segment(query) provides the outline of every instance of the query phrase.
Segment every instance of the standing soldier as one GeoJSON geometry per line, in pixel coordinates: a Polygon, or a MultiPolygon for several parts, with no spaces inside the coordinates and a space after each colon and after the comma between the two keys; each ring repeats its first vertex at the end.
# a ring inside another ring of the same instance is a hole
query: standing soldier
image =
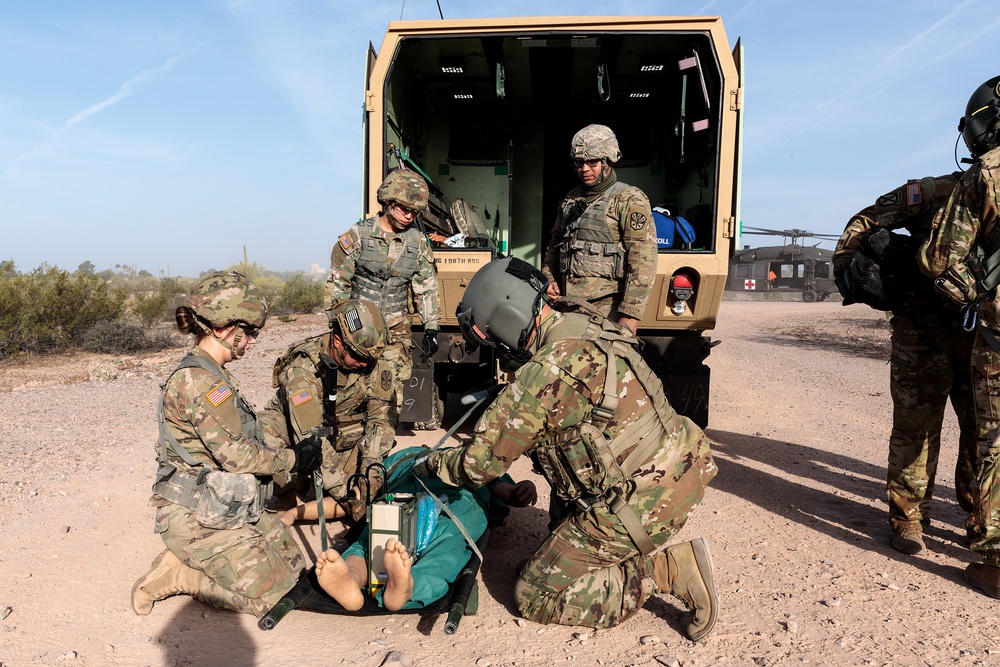
{"type": "Polygon", "coordinates": [[[412,170],[399,169],[390,173],[377,190],[377,200],[382,207],[378,214],[354,225],[337,240],[331,255],[331,273],[326,286],[327,313],[343,300],[356,299],[372,304],[382,313],[389,329],[389,340],[381,360],[393,371],[397,410],[390,419],[394,430],[402,404],[404,387],[412,372],[412,341],[408,308],[410,291],[424,326],[422,352],[427,359],[438,350],[440,298],[432,250],[425,236],[412,226],[418,214],[428,207],[428,188],[426,182],[412,170]]]}
{"type": "Polygon", "coordinates": [[[570,155],[581,184],[569,192],[561,204],[543,260],[542,271],[550,281],[547,292],[551,299],[568,296],[589,302],[606,317],[629,327],[634,334],[643,315],[655,279],[657,252],[655,228],[648,198],[639,188],[618,181],[613,165],[622,158],[616,137],[609,127],[602,125],[588,125],[572,138],[570,155]]]}
{"type": "Polygon", "coordinates": [[[882,196],[851,218],[833,254],[834,271],[846,305],[853,302],[858,285],[851,285],[851,259],[866,262],[864,242],[874,243],[873,233],[880,239],[892,239],[887,230],[903,228],[910,232],[909,252],[901,255],[907,279],[904,292],[891,305],[891,354],[890,387],[894,410],[888,457],[887,488],[892,547],[904,554],[916,554],[924,549],[922,529],[930,524],[930,510],[940,450],[943,418],[949,395],[960,426],[959,449],[955,469],[955,491],[960,507],[971,514],[976,448],[976,426],[969,366],[973,335],[963,328],[954,309],[935,291],[933,281],[918,273],[914,252],[917,245],[928,237],[934,216],[955,188],[960,173],[914,180],[882,196]]]}
{"type": "MultiPolygon", "coordinates": [[[[278,390],[261,415],[268,443],[281,448],[302,440],[312,440],[321,445],[323,489],[331,497],[324,499],[325,517],[333,519],[348,515],[355,521],[365,515],[364,497],[348,494],[348,479],[355,473],[367,474],[369,464],[380,463],[393,447],[394,432],[389,417],[396,404],[392,369],[379,361],[387,340],[386,323],[377,309],[358,300],[346,300],[331,310],[331,330],[325,334],[308,338],[292,346],[274,364],[273,383],[278,390]]],[[[288,493],[294,494],[294,484],[287,477],[280,480],[288,493]]],[[[381,479],[369,479],[373,496],[381,479]]]]}
{"type": "Polygon", "coordinates": [[[421,454],[412,469],[417,476],[433,476],[453,486],[482,486],[503,474],[520,455],[533,453],[554,494],[575,511],[554,527],[547,539],[523,568],[515,588],[515,600],[521,614],[531,621],[601,628],[615,626],[636,613],[652,593],[672,593],[695,610],[686,633],[695,642],[711,632],[718,612],[709,548],[703,539],[667,546],[668,541],[682,527],[717,471],[705,433],[686,418],[677,415],[667,402],[660,381],[638,354],[638,340],[626,329],[607,320],[595,311],[559,313],[546,300],[547,277],[521,260],[506,257],[487,264],[470,281],[458,309],[458,320],[467,343],[493,347],[508,366],[520,366],[513,382],[505,388],[479,421],[470,444],[421,454]]]}
{"type": "Polygon", "coordinates": [[[151,503],[155,508],[155,530],[167,547],[132,588],[132,607],[137,614],[149,615],[155,602],[176,594],[187,594],[216,607],[262,616],[294,586],[305,566],[304,558],[290,531],[276,518],[261,510],[271,491],[271,475],[285,472],[309,474],[321,464],[321,447],[303,440],[287,448],[273,448],[264,441],[262,425],[252,406],[241,396],[235,379],[224,366],[242,357],[257,337],[267,318],[267,304],[260,290],[237,272],[214,273],[201,281],[174,314],[180,332],[194,334],[197,342],[164,384],[159,406],[158,468],[151,503]]]}
{"type": "Polygon", "coordinates": [[[996,289],[1000,272],[996,270],[1000,261],[1000,227],[997,223],[1000,198],[1000,79],[998,75],[978,87],[971,97],[959,126],[974,161],[933,221],[931,233],[917,255],[921,270],[935,279],[936,287],[960,308],[963,324],[975,333],[971,356],[972,382],[976,412],[978,444],[975,481],[972,486],[973,512],[971,549],[982,556],[983,562],[969,565],[965,572],[966,581],[989,596],[1000,599],[1000,469],[997,465],[1000,455],[1000,356],[998,308],[1000,301],[996,289]]]}

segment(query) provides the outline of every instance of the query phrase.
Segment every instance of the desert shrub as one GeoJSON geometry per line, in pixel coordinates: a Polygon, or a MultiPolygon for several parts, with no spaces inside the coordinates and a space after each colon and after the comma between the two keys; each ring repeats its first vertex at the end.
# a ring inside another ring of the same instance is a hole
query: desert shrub
{"type": "Polygon", "coordinates": [[[292,313],[311,313],[322,307],[324,298],[324,284],[310,279],[300,274],[292,277],[286,281],[277,298],[275,309],[275,314],[292,313]]]}
{"type": "Polygon", "coordinates": [[[95,324],[85,334],[82,343],[84,349],[91,352],[118,355],[161,350],[170,347],[176,346],[176,342],[165,334],[149,334],[147,327],[137,322],[121,320],[110,321],[106,320],[95,324]]]}
{"type": "Polygon", "coordinates": [[[97,275],[72,274],[59,268],[43,265],[30,273],[0,272],[0,355],[11,355],[21,352],[45,352],[81,344],[84,334],[99,321],[116,319],[123,311],[128,294],[125,290],[113,288],[97,275]]]}

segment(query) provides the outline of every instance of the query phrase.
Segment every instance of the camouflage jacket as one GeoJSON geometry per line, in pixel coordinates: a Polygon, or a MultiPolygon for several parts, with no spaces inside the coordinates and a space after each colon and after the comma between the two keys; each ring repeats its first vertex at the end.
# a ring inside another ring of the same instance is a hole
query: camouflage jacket
{"type": "MultiPolygon", "coordinates": [[[[534,344],[538,347],[529,361],[517,371],[514,382],[507,386],[476,424],[473,441],[462,447],[435,450],[429,457],[428,466],[442,481],[454,485],[470,484],[478,487],[503,474],[517,458],[537,447],[547,445],[562,434],[590,418],[593,408],[591,396],[603,393],[607,361],[592,341],[560,337],[560,326],[580,326],[572,318],[588,318],[584,314],[551,312],[541,325],[534,344]]],[[[708,440],[700,429],[686,418],[677,416],[667,405],[673,427],[665,436],[662,445],[632,474],[626,495],[628,503],[639,508],[643,524],[648,528],[660,520],[655,511],[648,515],[642,512],[690,496],[699,497],[708,481],[716,472],[708,440]]],[[[650,409],[650,397],[622,358],[618,358],[618,406],[606,427],[612,437],[635,422],[650,409]]],[[[598,511],[608,515],[613,523],[617,521],[606,507],[598,511]]],[[[560,481],[546,478],[556,488],[560,481]]]]}
{"type": "MultiPolygon", "coordinates": [[[[995,224],[1000,203],[1000,147],[984,154],[963,176],[947,201],[934,217],[930,234],[918,253],[918,263],[924,274],[937,279],[938,289],[951,298],[957,307],[968,305],[976,296],[976,279],[968,264],[970,257],[979,249],[988,254],[1000,246],[1000,228],[995,224]]],[[[981,323],[994,331],[1000,331],[1000,323],[997,316],[998,298],[995,290],[977,307],[981,323]]]]}
{"type": "MultiPolygon", "coordinates": [[[[326,489],[334,486],[333,480],[343,477],[343,468],[358,457],[350,455],[356,451],[363,458],[380,460],[391,450],[394,443],[394,430],[390,423],[390,410],[395,404],[392,372],[378,364],[369,374],[336,371],[335,410],[336,435],[333,444],[327,437],[323,444],[323,466],[326,489]]],[[[324,428],[324,366],[320,358],[321,353],[330,349],[330,334],[307,339],[290,347],[286,353],[276,361],[273,379],[277,391],[261,414],[266,441],[274,447],[286,447],[312,434],[316,428],[324,428]]]]}
{"type": "MultiPolygon", "coordinates": [[[[289,470],[294,464],[295,457],[293,451],[265,445],[261,425],[249,403],[229,389],[219,376],[197,367],[179,369],[167,380],[163,392],[163,411],[167,427],[176,440],[198,463],[233,473],[249,473],[264,476],[289,470]],[[243,411],[257,422],[256,435],[248,438],[244,436],[239,402],[243,404],[243,411]]],[[[187,464],[170,447],[168,451],[168,461],[179,469],[191,473],[199,472],[187,464]]],[[[238,386],[234,378],[223,367],[218,367],[219,372],[238,392],[238,386]]],[[[189,353],[203,357],[216,364],[200,347],[196,346],[189,353]]]]}
{"type": "MultiPolygon", "coordinates": [[[[907,230],[911,236],[922,241],[928,237],[935,214],[945,204],[958,182],[959,172],[941,176],[910,180],[905,184],[879,197],[874,204],[862,209],[850,219],[833,253],[833,267],[838,271],[847,267],[866,236],[882,228],[893,230],[902,228],[907,230]]],[[[947,311],[947,305],[942,296],[936,292],[932,279],[928,279],[913,286],[906,309],[910,315],[925,319],[927,308],[947,311]]]]}
{"type": "MultiPolygon", "coordinates": [[[[383,266],[390,267],[398,260],[407,242],[418,244],[417,269],[409,281],[414,302],[421,319],[427,328],[437,328],[440,317],[440,298],[433,252],[427,239],[412,225],[401,233],[390,233],[383,230],[377,218],[372,218],[370,233],[360,230],[360,223],[353,226],[344,234],[340,236],[331,253],[331,272],[326,285],[327,312],[340,302],[350,298],[369,298],[362,294],[354,294],[353,284],[358,270],[358,262],[363,250],[361,239],[366,236],[373,240],[375,250],[383,256],[383,266]]],[[[401,311],[395,312],[382,312],[393,338],[408,337],[409,314],[401,311]]],[[[376,304],[382,310],[382,304],[376,304]]]]}
{"type": "Polygon", "coordinates": [[[620,295],[621,302],[617,309],[621,314],[636,318],[642,317],[654,283],[658,256],[655,228],[648,198],[639,188],[622,184],[623,188],[607,202],[610,190],[595,197],[585,185],[576,186],[562,201],[543,260],[542,271],[551,280],[556,281],[564,295],[590,301],[614,294],[620,295]],[[565,253],[567,245],[577,234],[574,224],[588,209],[597,206],[606,206],[604,218],[610,238],[623,250],[622,278],[617,278],[613,275],[598,276],[576,276],[564,269],[569,263],[565,253]]]}

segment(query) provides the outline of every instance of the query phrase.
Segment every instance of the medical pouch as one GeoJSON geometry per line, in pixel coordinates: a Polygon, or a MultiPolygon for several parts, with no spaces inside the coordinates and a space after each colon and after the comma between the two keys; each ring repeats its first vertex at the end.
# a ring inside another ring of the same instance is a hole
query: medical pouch
{"type": "Polygon", "coordinates": [[[195,508],[195,519],[201,526],[212,529],[238,529],[246,523],[255,523],[260,516],[264,500],[260,491],[260,485],[256,477],[250,473],[237,474],[220,471],[211,471],[204,474],[200,497],[195,508]]]}

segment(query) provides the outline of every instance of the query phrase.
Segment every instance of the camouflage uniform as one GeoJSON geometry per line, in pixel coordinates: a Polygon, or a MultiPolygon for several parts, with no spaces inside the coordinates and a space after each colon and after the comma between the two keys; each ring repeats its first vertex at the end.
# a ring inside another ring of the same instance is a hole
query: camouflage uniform
{"type": "MultiPolygon", "coordinates": [[[[652,575],[653,557],[681,527],[703,496],[705,486],[717,472],[705,434],[685,417],[678,416],[666,402],[657,379],[650,373],[656,388],[649,394],[635,374],[649,370],[615,354],[619,402],[605,430],[612,437],[631,428],[651,412],[668,417],[653,439],[644,443],[651,452],[631,475],[608,489],[620,497],[646,533],[652,550],[643,555],[620,517],[608,504],[595,500],[587,510],[577,501],[578,511],[558,525],[520,573],[514,594],[523,617],[541,623],[611,627],[632,616],[657,589],[652,575]]],[[[514,381],[499,396],[476,425],[474,440],[465,447],[437,450],[429,456],[427,468],[448,484],[481,486],[503,474],[521,454],[535,452],[553,491],[568,502],[572,497],[568,489],[591,469],[581,460],[567,461],[567,467],[554,463],[560,451],[581,450],[583,439],[566,439],[566,434],[594,419],[592,396],[603,395],[608,360],[593,341],[578,334],[588,321],[586,314],[550,312],[538,329],[532,359],[517,371],[514,381]]],[[[623,456],[639,448],[640,438],[623,456]]]]}
{"type": "MultiPolygon", "coordinates": [[[[347,479],[358,470],[362,461],[381,461],[394,445],[394,430],[390,422],[390,416],[395,404],[392,369],[378,362],[370,373],[336,371],[335,438],[333,444],[328,436],[323,439],[323,487],[338,503],[347,501],[347,479]]],[[[331,333],[309,338],[291,347],[275,364],[274,383],[278,390],[261,414],[266,442],[275,446],[286,447],[325,427],[323,377],[325,370],[319,355],[330,350],[331,333]]]]}
{"type": "MultiPolygon", "coordinates": [[[[412,225],[400,233],[385,232],[377,218],[373,217],[356,224],[340,237],[331,254],[331,273],[326,286],[326,300],[329,310],[344,299],[353,298],[375,304],[382,313],[389,328],[389,344],[382,355],[382,361],[394,374],[393,382],[397,393],[397,408],[401,408],[404,388],[412,373],[412,345],[408,307],[408,297],[410,289],[425,329],[439,329],[440,307],[439,291],[433,254],[427,239],[412,225]],[[382,294],[376,298],[370,290],[362,289],[361,283],[378,287],[382,294]]],[[[393,427],[399,415],[392,415],[393,427]]]]}
{"type": "MultiPolygon", "coordinates": [[[[963,177],[945,205],[934,218],[930,235],[918,255],[921,271],[936,279],[939,289],[959,305],[968,306],[976,296],[975,277],[967,262],[979,246],[988,252],[1000,246],[1000,228],[995,224],[1000,200],[1000,148],[984,154],[963,177]]],[[[993,290],[976,306],[979,322],[971,353],[972,382],[977,421],[977,457],[975,463],[975,479],[971,490],[973,501],[973,524],[970,531],[971,548],[983,555],[985,565],[1000,567],[1000,472],[997,465],[1000,455],[1000,354],[985,338],[1000,333],[997,311],[1000,298],[993,290]]]]}
{"type": "Polygon", "coordinates": [[[617,317],[616,313],[638,319],[642,319],[653,285],[658,257],[655,230],[649,200],[640,189],[617,181],[617,173],[612,170],[601,184],[590,188],[582,184],[573,189],[561,203],[542,265],[542,272],[557,283],[563,295],[589,301],[606,316],[617,317]]]}
{"type": "MultiPolygon", "coordinates": [[[[970,358],[973,335],[962,328],[956,312],[935,289],[931,279],[920,276],[909,288],[906,303],[892,313],[890,389],[894,408],[892,429],[889,441],[887,484],[890,523],[895,531],[921,530],[922,525],[928,525],[940,448],[941,429],[947,400],[950,396],[960,427],[959,447],[955,470],[955,489],[959,504],[967,512],[971,512],[976,448],[975,408],[972,401],[970,358]]],[[[880,197],[875,203],[852,217],[838,243],[833,260],[836,271],[845,268],[865,237],[881,228],[891,229],[906,228],[915,239],[926,239],[935,214],[947,200],[957,183],[957,174],[913,180],[880,197]]]]}
{"type": "MultiPolygon", "coordinates": [[[[266,513],[236,529],[213,529],[202,526],[195,518],[194,509],[158,496],[155,486],[151,505],[156,507],[155,529],[170,550],[188,566],[205,573],[198,596],[214,606],[261,616],[294,586],[305,566],[305,560],[289,530],[275,517],[266,513]]],[[[169,446],[167,461],[182,474],[197,475],[204,466],[232,473],[252,473],[264,481],[271,475],[289,470],[295,462],[295,453],[288,449],[277,449],[264,445],[261,426],[252,408],[239,394],[235,379],[196,345],[189,354],[201,357],[215,372],[183,365],[167,380],[163,393],[163,415],[170,434],[198,465],[189,465],[169,446]]]]}

